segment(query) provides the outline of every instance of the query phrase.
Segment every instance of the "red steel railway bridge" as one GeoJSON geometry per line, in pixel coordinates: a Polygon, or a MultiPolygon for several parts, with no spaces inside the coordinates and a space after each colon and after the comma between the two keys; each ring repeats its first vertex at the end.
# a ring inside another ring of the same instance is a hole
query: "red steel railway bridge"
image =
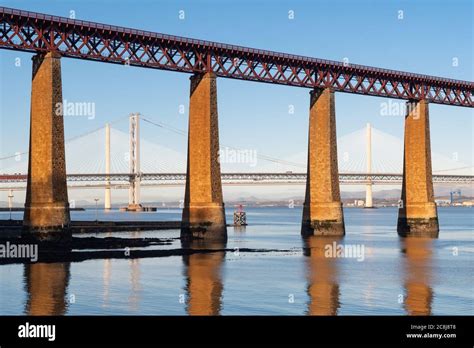
{"type": "Polygon", "coordinates": [[[308,156],[308,167],[306,177],[306,193],[301,230],[303,235],[345,235],[343,212],[340,197],[336,137],[335,92],[351,93],[406,100],[404,163],[402,179],[402,204],[400,208],[397,229],[401,236],[437,236],[439,231],[436,206],[434,202],[429,125],[429,103],[473,108],[474,83],[470,82],[358,65],[174,36],[0,7],[0,48],[33,53],[29,165],[24,219],[23,223],[26,230],[41,238],[62,238],[70,222],[65,162],[63,117],[55,113],[55,105],[62,102],[61,58],[71,58],[181,72],[191,74],[188,146],[188,164],[186,176],[186,189],[182,223],[182,235],[187,236],[214,239],[226,239],[227,235],[218,152],[219,148],[217,98],[217,78],[221,77],[306,88],[310,89],[308,156]]]}

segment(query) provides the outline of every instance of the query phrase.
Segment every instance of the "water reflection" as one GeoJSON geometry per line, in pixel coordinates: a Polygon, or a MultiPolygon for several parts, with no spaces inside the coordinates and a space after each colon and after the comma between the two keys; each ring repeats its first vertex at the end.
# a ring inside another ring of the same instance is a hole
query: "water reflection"
{"type": "Polygon", "coordinates": [[[239,234],[244,234],[246,231],[246,227],[245,225],[243,226],[235,226],[233,227],[234,233],[239,234]]]}
{"type": "Polygon", "coordinates": [[[337,258],[325,257],[325,246],[330,245],[334,242],[339,243],[340,238],[334,237],[309,236],[303,239],[303,252],[306,257],[307,273],[307,292],[310,299],[308,305],[307,314],[312,315],[336,315],[340,306],[339,298],[340,294],[338,281],[337,258]]]}
{"type": "MultiPolygon", "coordinates": [[[[102,307],[108,307],[109,303],[109,291],[110,287],[111,271],[111,261],[110,259],[106,259],[104,260],[103,279],[103,296],[102,307]]],[[[105,236],[107,237],[111,237],[113,233],[107,232],[105,236]]]]}
{"type": "MultiPolygon", "coordinates": [[[[131,312],[138,312],[139,310],[140,303],[142,300],[142,295],[141,276],[141,272],[140,259],[129,259],[130,269],[130,293],[128,299],[128,307],[131,312]]],[[[104,259],[103,284],[103,296],[102,307],[109,307],[110,291],[111,269],[111,259],[104,259]]]]}
{"type": "Polygon", "coordinates": [[[109,259],[105,259],[104,261],[103,282],[103,299],[102,306],[104,307],[108,307],[109,303],[109,295],[111,272],[111,260],[109,259]]]}
{"type": "MultiPolygon", "coordinates": [[[[141,286],[140,275],[141,268],[140,263],[140,259],[130,259],[130,266],[131,270],[130,274],[131,292],[129,296],[129,300],[128,304],[131,311],[138,312],[141,299],[141,294],[142,290],[141,286]]],[[[131,234],[131,238],[142,238],[142,231],[133,231],[131,234]]]]}
{"type": "Polygon", "coordinates": [[[67,305],[66,294],[70,276],[70,263],[38,263],[34,264],[24,264],[24,276],[27,294],[27,301],[25,305],[25,314],[30,315],[64,315],[67,311],[67,305]]]}
{"type": "Polygon", "coordinates": [[[129,298],[129,307],[131,311],[137,312],[139,308],[139,304],[141,299],[141,295],[140,272],[140,259],[131,259],[130,262],[131,271],[130,274],[131,292],[129,298]]]}
{"type": "Polygon", "coordinates": [[[408,315],[431,315],[431,311],[433,296],[433,291],[431,287],[432,267],[432,256],[433,240],[422,238],[403,238],[401,241],[401,251],[404,256],[405,294],[404,307],[408,315]]]}
{"type": "MultiPolygon", "coordinates": [[[[223,285],[221,273],[222,265],[225,258],[225,251],[202,254],[195,254],[183,256],[184,268],[184,273],[186,280],[187,305],[186,310],[189,315],[219,315],[222,305],[222,301],[223,285]]],[[[226,243],[218,242],[211,242],[200,240],[193,241],[182,241],[182,248],[201,249],[226,249],[226,243]]]]}

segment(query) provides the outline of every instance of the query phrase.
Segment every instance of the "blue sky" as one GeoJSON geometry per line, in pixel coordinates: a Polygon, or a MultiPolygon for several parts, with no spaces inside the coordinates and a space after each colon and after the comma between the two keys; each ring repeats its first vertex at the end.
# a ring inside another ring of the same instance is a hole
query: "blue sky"
{"type": "MultiPolygon", "coordinates": [[[[473,81],[473,5],[471,1],[264,1],[44,1],[16,1],[0,1],[4,6],[68,17],[73,10],[76,18],[165,33],[342,61],[348,57],[348,62],[473,81]],[[185,16],[184,21],[178,17],[182,9],[185,16]],[[294,11],[294,19],[289,19],[289,11],[294,11]],[[453,59],[459,64],[453,67],[453,59]]],[[[69,59],[62,59],[63,96],[67,101],[96,103],[96,118],[65,117],[66,138],[81,134],[135,111],[183,130],[187,129],[189,74],[178,73],[69,59]],[[184,105],[186,114],[179,114],[180,105],[184,105]]],[[[305,89],[225,79],[218,79],[218,100],[221,143],[247,149],[254,149],[263,154],[284,158],[307,149],[307,138],[309,90],[305,89]],[[294,114],[289,113],[290,106],[294,106],[294,114]]],[[[0,157],[27,150],[28,143],[31,78],[31,54],[0,49],[0,157]],[[16,58],[20,58],[21,66],[15,66],[16,58]]],[[[459,161],[473,165],[473,109],[430,104],[432,150],[450,157],[456,152],[459,161]]],[[[389,99],[339,93],[336,97],[337,131],[340,136],[364,127],[369,121],[375,128],[403,138],[403,116],[381,116],[381,103],[388,103],[389,99]]],[[[142,137],[182,152],[186,151],[186,138],[164,130],[143,124],[142,137]]],[[[117,124],[123,130],[127,130],[127,122],[117,124]]]]}

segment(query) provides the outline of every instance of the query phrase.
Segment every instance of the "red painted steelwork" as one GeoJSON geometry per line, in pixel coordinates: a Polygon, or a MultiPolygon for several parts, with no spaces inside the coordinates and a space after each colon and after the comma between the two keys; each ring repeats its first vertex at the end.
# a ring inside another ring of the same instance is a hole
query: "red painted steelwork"
{"type": "Polygon", "coordinates": [[[430,102],[434,103],[468,107],[473,107],[474,82],[463,81],[358,65],[224,44],[114,26],[0,7],[0,48],[34,52],[56,51],[67,57],[191,73],[196,73],[212,71],[218,76],[239,79],[309,88],[331,88],[336,91],[410,100],[426,99],[430,102]]]}

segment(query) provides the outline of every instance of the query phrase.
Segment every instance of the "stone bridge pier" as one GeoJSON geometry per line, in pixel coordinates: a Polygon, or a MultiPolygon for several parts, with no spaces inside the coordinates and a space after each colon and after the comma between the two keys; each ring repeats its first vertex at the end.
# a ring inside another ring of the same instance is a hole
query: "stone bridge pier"
{"type": "Polygon", "coordinates": [[[189,123],[188,140],[187,171],[184,206],[182,220],[181,235],[185,238],[200,238],[216,240],[227,240],[226,218],[223,200],[219,156],[218,116],[217,107],[217,97],[216,76],[212,73],[198,74],[191,77],[189,123]]]}
{"type": "Polygon", "coordinates": [[[436,205],[434,201],[434,195],[432,177],[431,150],[430,143],[429,114],[428,102],[424,100],[418,101],[411,101],[407,103],[407,114],[405,120],[404,151],[403,178],[401,198],[398,219],[397,230],[399,235],[405,237],[409,236],[426,237],[438,237],[439,229],[436,205]]]}
{"type": "Polygon", "coordinates": [[[68,229],[70,222],[70,215],[67,190],[63,118],[62,107],[62,92],[60,54],[53,52],[33,56],[33,67],[30,120],[29,160],[26,198],[23,225],[25,234],[43,240],[51,240],[62,239],[69,236],[68,229]]]}
{"type": "Polygon", "coordinates": [[[343,212],[340,195],[337,153],[336,121],[335,116],[335,94],[330,88],[318,89],[310,92],[310,108],[308,142],[308,157],[306,191],[305,200],[303,208],[302,229],[302,235],[340,236],[345,234],[343,212]]]}

